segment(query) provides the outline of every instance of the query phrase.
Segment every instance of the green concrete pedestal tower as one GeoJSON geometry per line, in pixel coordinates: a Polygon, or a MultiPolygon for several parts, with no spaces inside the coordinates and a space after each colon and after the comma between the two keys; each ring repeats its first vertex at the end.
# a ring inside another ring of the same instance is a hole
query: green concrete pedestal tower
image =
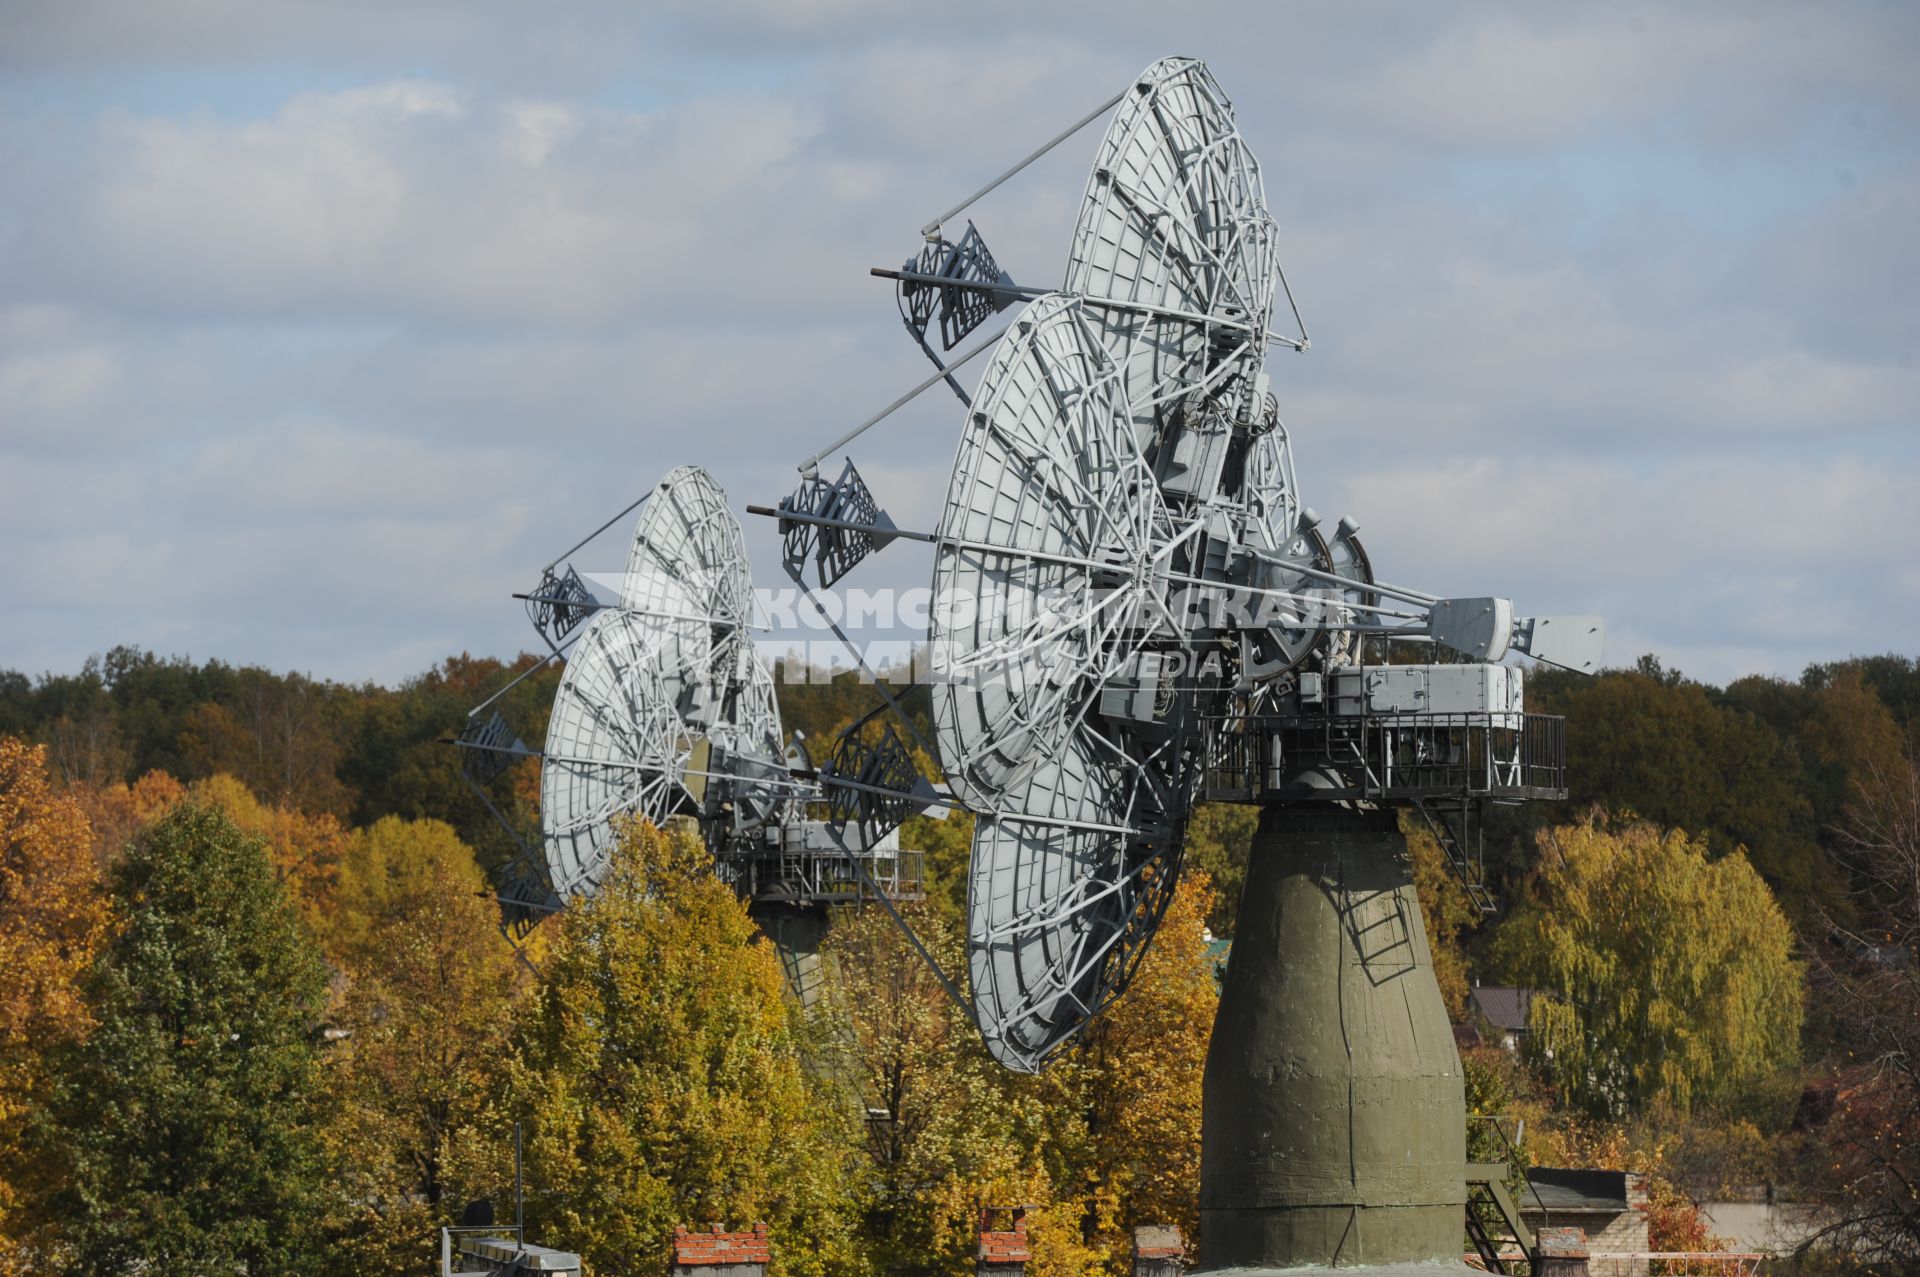
{"type": "Polygon", "coordinates": [[[1433,970],[1406,845],[1391,808],[1313,804],[1265,807],[1261,816],[1204,1075],[1199,1256],[1203,1268],[1394,1265],[1460,1259],[1466,1186],[1462,1071],[1433,970]]]}

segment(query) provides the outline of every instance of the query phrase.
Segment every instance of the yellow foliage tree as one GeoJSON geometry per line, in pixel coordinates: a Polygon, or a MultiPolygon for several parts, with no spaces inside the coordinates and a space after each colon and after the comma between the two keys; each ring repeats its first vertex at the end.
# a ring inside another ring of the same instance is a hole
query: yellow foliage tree
{"type": "MultiPolygon", "coordinates": [[[[826,972],[814,1013],[821,1030],[826,1073],[856,1090],[853,1102],[866,1112],[869,1171],[861,1197],[869,1257],[880,1270],[905,1273],[958,1273],[970,1271],[980,1208],[984,1205],[1039,1204],[1053,1196],[1020,1129],[1039,1127],[1043,1115],[1035,1097],[1013,1094],[1008,1076],[990,1059],[968,1020],[884,910],[876,906],[840,912],[823,948],[826,972]]],[[[907,909],[910,924],[946,970],[957,971],[961,953],[958,915],[939,901],[907,909]]],[[[1044,1252],[1059,1232],[1051,1218],[1037,1214],[1029,1220],[1030,1233],[1044,1252]]]]}
{"type": "Polygon", "coordinates": [[[1778,1087],[1797,1064],[1805,985],[1791,927],[1765,883],[1739,852],[1714,860],[1686,834],[1639,823],[1616,829],[1600,821],[1541,832],[1541,869],[1531,897],[1499,930],[1495,957],[1514,980],[1544,991],[1530,1009],[1530,1042],[1539,1066],[1573,1106],[1601,1118],[1664,1106],[1683,1114],[1698,1105],[1723,1112],[1760,1111],[1778,1102],[1778,1087]]]}
{"type": "Polygon", "coordinates": [[[1448,865],[1440,847],[1430,831],[1417,825],[1406,812],[1401,819],[1413,867],[1414,881],[1432,957],[1434,974],[1450,1019],[1456,1023],[1466,1023],[1470,990],[1467,959],[1461,940],[1462,932],[1479,923],[1481,915],[1448,865]]]}
{"type": "Polygon", "coordinates": [[[336,817],[328,813],[311,814],[293,807],[269,805],[238,779],[222,773],[196,782],[188,789],[192,800],[218,808],[242,831],[266,842],[274,871],[288,891],[310,933],[326,932],[341,864],[350,843],[349,834],[336,817]]]}
{"type": "Polygon", "coordinates": [[[51,1271],[36,1255],[47,1219],[39,1203],[59,1181],[55,1153],[36,1139],[32,1120],[50,1095],[49,1053],[85,1037],[93,1022],[82,983],[109,925],[109,908],[100,887],[89,824],[75,799],[50,789],[45,749],[0,736],[0,970],[7,974],[0,982],[0,1271],[51,1271]]]}
{"type": "Polygon", "coordinates": [[[332,907],[318,938],[330,958],[354,970],[376,966],[398,923],[442,886],[459,889],[478,902],[469,915],[475,920],[493,918],[486,931],[498,924],[495,907],[479,898],[488,893],[488,884],[474,854],[449,824],[435,819],[408,820],[390,815],[350,834],[336,871],[332,907]]]}
{"type": "Polygon", "coordinates": [[[800,1033],[776,956],[696,839],[639,826],[626,834],[599,891],[555,919],[544,971],[516,1035],[510,1068],[512,1108],[527,1121],[528,1220],[607,1276],[663,1272],[673,1226],[693,1222],[769,1223],[776,1273],[814,1275],[859,1270],[849,1178],[856,1139],[854,1115],[832,1102],[801,1068],[800,1033]]]}
{"type": "Polygon", "coordinates": [[[1177,1223],[1189,1239],[1197,1237],[1202,1076],[1220,994],[1205,941],[1207,918],[1213,906],[1213,889],[1204,872],[1189,872],[1178,884],[1153,941],[1126,993],[1094,1025],[1078,1052],[1091,1073],[1088,1112],[1093,1160],[1088,1182],[1114,1197],[1119,1231],[1106,1237],[1115,1272],[1124,1271],[1132,1225],[1177,1223]]]}
{"type": "Polygon", "coordinates": [[[497,931],[497,914],[471,852],[442,822],[386,818],[355,834],[344,862],[336,906],[322,944],[346,974],[346,992],[336,1022],[345,1033],[327,1063],[335,1114],[327,1135],[347,1211],[334,1254],[344,1272],[427,1272],[433,1265],[436,1227],[456,1220],[458,1202],[448,1202],[450,1152],[461,1137],[488,1118],[488,1103],[503,1078],[519,970],[509,947],[497,931]]]}
{"type": "MultiPolygon", "coordinates": [[[[1126,1270],[1130,1224],[1174,1222],[1191,1232],[1196,1225],[1201,1079],[1218,994],[1204,936],[1213,893],[1204,873],[1182,880],[1130,988],[1086,1034],[1035,1077],[1011,1074],[992,1060],[973,1027],[883,911],[871,909],[841,915],[827,943],[828,977],[818,1013],[842,1038],[837,1075],[853,1080],[870,1115],[871,1196],[865,1202],[876,1267],[903,1274],[969,1273],[981,1207],[1026,1205],[1034,1277],[1126,1270]]],[[[945,969],[958,971],[962,952],[957,918],[931,905],[910,914],[912,924],[945,969]]]]}

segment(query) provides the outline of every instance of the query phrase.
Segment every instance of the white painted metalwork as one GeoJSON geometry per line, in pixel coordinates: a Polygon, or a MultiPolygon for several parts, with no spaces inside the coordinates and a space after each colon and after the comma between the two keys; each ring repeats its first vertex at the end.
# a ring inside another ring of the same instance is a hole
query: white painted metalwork
{"type": "Polygon", "coordinates": [[[599,889],[625,818],[663,825],[676,818],[690,818],[715,856],[717,872],[751,900],[809,909],[842,899],[917,895],[918,853],[900,851],[893,830],[908,816],[944,799],[915,772],[908,752],[891,733],[836,745],[821,767],[785,745],[772,677],[751,643],[752,583],[741,528],[710,474],[682,466],[562,556],[563,560],[639,507],[623,573],[589,590],[586,577],[557,559],[542,570],[541,585],[522,598],[553,655],[514,679],[475,709],[457,743],[464,749],[462,776],[521,846],[521,854],[498,870],[504,927],[517,941],[545,915],[599,889]],[[525,677],[563,657],[567,661],[556,692],[543,751],[530,751],[493,706],[525,677]],[[541,832],[530,847],[488,791],[513,763],[528,757],[541,761],[541,832]]]}
{"type": "Polygon", "coordinates": [[[753,653],[748,625],[752,608],[751,578],[739,525],[710,474],[694,466],[672,471],[648,496],[636,526],[617,605],[597,612],[572,648],[553,707],[543,759],[541,812],[545,858],[553,887],[560,899],[598,887],[623,814],[661,824],[698,806],[687,773],[694,745],[704,737],[777,759],[783,746],[770,678],[753,653]]]}
{"type": "MultiPolygon", "coordinates": [[[[1496,661],[1510,648],[1589,668],[1598,660],[1599,624],[1590,618],[1516,620],[1505,600],[1451,600],[1379,581],[1350,519],[1329,531],[1301,501],[1289,440],[1264,364],[1270,345],[1310,346],[1280,263],[1260,169],[1214,76],[1196,59],[1156,61],[1117,97],[1080,206],[1059,293],[1012,283],[973,224],[952,244],[940,226],[1100,114],[1087,117],[923,229],[926,242],[904,267],[871,272],[897,282],[903,319],[940,370],[801,464],[803,489],[776,511],[790,544],[805,544],[814,524],[881,540],[926,539],[935,545],[930,635],[934,737],[950,786],[979,816],[969,874],[967,946],[972,1013],[996,1057],[1013,1069],[1034,1070],[1124,989],[1178,878],[1184,824],[1205,774],[1214,793],[1279,795],[1312,771],[1347,767],[1342,751],[1409,739],[1415,790],[1453,784],[1421,750],[1508,732],[1515,791],[1549,790],[1556,771],[1519,753],[1519,677],[1497,718],[1442,733],[1335,727],[1326,703],[1347,689],[1330,671],[1365,667],[1370,642],[1443,643],[1477,661],[1496,661]],[[968,409],[939,525],[932,534],[902,531],[874,514],[849,523],[815,516],[818,463],[943,378],[968,409]],[[946,361],[926,343],[937,311],[948,350],[991,311],[1026,302],[1004,331],[946,361]],[[972,396],[951,374],[994,343],[972,396]],[[1284,298],[1298,336],[1272,332],[1276,299],[1284,298]],[[1281,739],[1302,744],[1302,757],[1275,752],[1281,739]]],[[[1363,759],[1354,792],[1373,796],[1363,759]]]]}

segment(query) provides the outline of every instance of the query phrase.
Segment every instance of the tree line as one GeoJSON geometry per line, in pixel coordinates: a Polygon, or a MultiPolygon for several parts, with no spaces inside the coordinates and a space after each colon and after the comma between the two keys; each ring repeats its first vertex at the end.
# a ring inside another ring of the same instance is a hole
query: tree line
{"type": "MultiPolygon", "coordinates": [[[[810,1011],[782,997],[778,962],[684,833],[631,829],[609,889],[535,931],[526,963],[499,937],[486,877],[513,846],[462,785],[450,740],[472,705],[514,675],[532,672],[502,704],[522,739],[541,740],[557,670],[460,656],[391,689],[116,649],[69,676],[0,675],[0,965],[18,976],[0,999],[0,1271],[131,1272],[162,1258],[189,1271],[368,1272],[426,1268],[437,1229],[473,1198],[505,1199],[514,1122],[526,1129],[530,1223],[604,1273],[659,1272],[675,1222],[772,1223],[783,1273],[963,1273],[980,1204],[1028,1203],[1039,1272],[1121,1271],[1128,1225],[1196,1219],[1199,1078],[1217,990],[1209,940],[1232,935],[1253,812],[1203,807],[1192,824],[1187,875],[1135,989],[1062,1061],[1035,1079],[1003,1072],[883,914],[843,911],[826,940],[823,993],[810,1011]]],[[[1528,708],[1567,716],[1571,798],[1510,812],[1488,829],[1490,883],[1509,905],[1499,920],[1480,920],[1423,834],[1409,834],[1443,996],[1464,1025],[1473,979],[1537,989],[1527,1053],[1465,1050],[1471,1106],[1527,1125],[1521,1161],[1653,1170],[1657,1250],[1710,1245],[1692,1200],[1760,1180],[1823,1205],[1834,1262],[1894,1267],[1920,1243],[1920,1038],[1920,793],[1912,748],[1920,669],[1889,655],[1712,688],[1645,660],[1591,679],[1536,673],[1528,708]]],[[[928,851],[928,895],[913,924],[950,970],[959,967],[969,821],[911,821],[902,842],[928,851]]],[[[819,746],[877,702],[874,690],[845,679],[779,686],[784,720],[819,746]]],[[[504,780],[512,820],[538,823],[529,764],[504,780]]]]}

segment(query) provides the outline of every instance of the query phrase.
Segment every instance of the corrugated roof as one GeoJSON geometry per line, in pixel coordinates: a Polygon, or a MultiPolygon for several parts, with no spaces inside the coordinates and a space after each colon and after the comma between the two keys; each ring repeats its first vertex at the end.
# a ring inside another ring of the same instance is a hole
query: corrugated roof
{"type": "Polygon", "coordinates": [[[1474,1009],[1496,1027],[1504,1031],[1525,1031],[1527,1022],[1527,1011],[1534,992],[1530,989],[1494,986],[1476,986],[1471,990],[1470,999],[1474,1009]]]}

